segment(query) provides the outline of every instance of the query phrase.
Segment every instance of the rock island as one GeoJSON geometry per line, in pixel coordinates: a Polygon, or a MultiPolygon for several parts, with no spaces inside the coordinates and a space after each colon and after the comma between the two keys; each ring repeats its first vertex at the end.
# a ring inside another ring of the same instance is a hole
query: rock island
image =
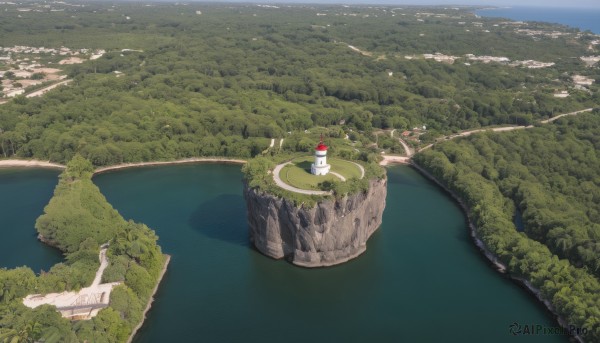
{"type": "Polygon", "coordinates": [[[245,177],[244,196],[246,200],[250,238],[254,245],[261,253],[276,259],[285,259],[296,265],[306,267],[320,267],[336,265],[353,259],[365,251],[368,239],[382,223],[382,216],[385,206],[387,187],[385,171],[374,163],[334,158],[327,160],[328,147],[321,139],[315,149],[314,156],[300,156],[279,162],[263,157],[252,160],[244,167],[245,177]]]}

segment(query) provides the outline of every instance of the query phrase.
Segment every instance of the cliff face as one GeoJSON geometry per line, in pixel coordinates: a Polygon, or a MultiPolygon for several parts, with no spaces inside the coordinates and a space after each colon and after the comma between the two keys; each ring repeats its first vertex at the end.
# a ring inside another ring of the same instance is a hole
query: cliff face
{"type": "Polygon", "coordinates": [[[257,249],[266,255],[277,259],[284,258],[297,265],[307,267],[329,266],[345,262],[359,255],[366,250],[366,242],[373,232],[381,225],[387,191],[387,179],[371,180],[368,194],[360,193],[337,200],[327,200],[320,202],[313,208],[296,207],[292,202],[252,189],[245,186],[244,195],[247,205],[247,213],[251,240],[257,249]]]}

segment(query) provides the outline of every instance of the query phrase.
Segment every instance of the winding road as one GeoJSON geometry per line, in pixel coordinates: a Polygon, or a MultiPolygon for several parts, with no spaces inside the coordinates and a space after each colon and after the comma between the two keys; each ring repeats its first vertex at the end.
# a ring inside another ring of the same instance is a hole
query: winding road
{"type": "Polygon", "coordinates": [[[40,96],[57,87],[68,84],[73,80],[69,79],[69,80],[62,81],[49,86],[38,90],[24,96],[28,98],[33,97],[40,96]]]}
{"type": "MultiPolygon", "coordinates": [[[[410,157],[414,154],[414,150],[408,146],[408,145],[403,139],[399,137],[398,139],[400,144],[402,145],[406,153],[406,157],[410,157]]],[[[393,129],[390,134],[391,138],[393,138],[393,135],[396,130],[397,129],[393,129]]]]}
{"type": "MultiPolygon", "coordinates": [[[[527,126],[510,126],[491,128],[486,128],[463,131],[456,134],[446,136],[439,138],[433,143],[425,146],[418,150],[418,152],[431,148],[437,143],[448,140],[454,139],[460,137],[465,137],[475,133],[490,131],[493,132],[502,132],[525,129],[533,128],[535,125],[529,125],[527,126]]],[[[383,156],[384,159],[379,163],[384,166],[390,163],[410,163],[410,160],[414,152],[401,138],[398,138],[405,150],[407,156],[389,155],[383,156]]],[[[575,115],[587,112],[591,112],[594,108],[588,108],[582,110],[561,114],[545,120],[540,121],[539,123],[544,124],[550,123],[562,117],[566,116],[575,115]]],[[[391,138],[396,130],[397,129],[391,130],[391,138]]]]}
{"type": "MultiPolygon", "coordinates": [[[[419,152],[430,148],[435,144],[440,141],[455,139],[455,138],[468,136],[474,133],[489,131],[494,132],[501,132],[533,128],[535,125],[529,125],[527,126],[511,126],[492,128],[486,128],[464,131],[456,134],[443,137],[439,139],[434,143],[428,145],[420,149],[419,148],[419,152]]],[[[572,112],[558,115],[548,119],[540,121],[541,124],[545,124],[550,123],[562,117],[571,115],[575,115],[586,112],[591,112],[594,108],[589,108],[581,110],[572,112]]]]}

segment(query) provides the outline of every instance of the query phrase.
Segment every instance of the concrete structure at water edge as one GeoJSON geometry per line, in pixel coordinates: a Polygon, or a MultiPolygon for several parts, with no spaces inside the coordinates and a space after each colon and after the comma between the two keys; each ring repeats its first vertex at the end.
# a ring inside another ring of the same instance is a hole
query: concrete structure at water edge
{"type": "Polygon", "coordinates": [[[23,304],[30,308],[35,308],[42,305],[52,305],[56,307],[57,311],[61,313],[62,317],[72,320],[88,320],[96,316],[100,310],[109,306],[110,299],[110,295],[114,287],[120,285],[122,282],[101,283],[102,276],[109,263],[106,253],[108,248],[107,244],[102,246],[99,254],[100,266],[91,285],[77,291],[66,291],[61,293],[35,294],[29,295],[23,299],[23,304]]]}

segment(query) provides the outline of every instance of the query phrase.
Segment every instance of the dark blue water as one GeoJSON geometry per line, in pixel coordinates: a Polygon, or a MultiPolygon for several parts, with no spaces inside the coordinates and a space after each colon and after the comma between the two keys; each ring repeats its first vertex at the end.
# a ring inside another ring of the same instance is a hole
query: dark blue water
{"type": "Polygon", "coordinates": [[[531,296],[491,268],[474,246],[469,236],[464,214],[453,200],[414,170],[405,166],[390,167],[387,203],[382,226],[369,241],[366,253],[352,261],[332,268],[306,269],[263,256],[250,246],[239,166],[208,164],[140,168],[98,175],[93,180],[124,217],[145,223],[157,231],[163,251],[172,255],[171,263],[144,325],[134,341],[138,343],[171,342],[285,342],[289,343],[318,342],[472,342],[503,343],[507,342],[550,343],[566,342],[567,338],[558,336],[511,337],[507,327],[514,322],[555,326],[554,322],[531,296]]]}
{"type": "Polygon", "coordinates": [[[510,8],[503,8],[479,10],[475,12],[477,15],[489,17],[501,17],[519,21],[538,21],[556,23],[578,28],[582,31],[589,30],[600,35],[600,8],[569,8],[547,7],[512,7],[510,8]]]}
{"type": "MultiPolygon", "coordinates": [[[[171,342],[285,342],[290,343],[319,342],[487,342],[565,343],[567,338],[559,336],[511,336],[507,328],[513,322],[554,326],[554,321],[530,295],[491,268],[474,246],[468,234],[465,216],[455,202],[438,188],[408,166],[390,167],[387,203],[382,226],[369,241],[367,252],[351,262],[332,268],[306,269],[265,257],[253,249],[249,243],[239,166],[208,164],[131,169],[96,176],[94,180],[108,199],[125,217],[146,223],[158,233],[163,250],[172,255],[172,260],[144,326],[135,339],[138,343],[171,342]]],[[[61,254],[35,240],[34,223],[48,201],[57,182],[56,170],[0,170],[0,267],[31,266],[34,270],[45,269],[61,260],[61,254]]]]}
{"type": "Polygon", "coordinates": [[[43,209],[52,196],[54,188],[58,182],[59,171],[47,169],[30,169],[8,168],[0,170],[0,267],[13,268],[19,266],[29,266],[38,274],[42,269],[48,271],[50,267],[62,260],[62,255],[59,250],[50,247],[36,240],[35,220],[43,213],[43,209]]]}

